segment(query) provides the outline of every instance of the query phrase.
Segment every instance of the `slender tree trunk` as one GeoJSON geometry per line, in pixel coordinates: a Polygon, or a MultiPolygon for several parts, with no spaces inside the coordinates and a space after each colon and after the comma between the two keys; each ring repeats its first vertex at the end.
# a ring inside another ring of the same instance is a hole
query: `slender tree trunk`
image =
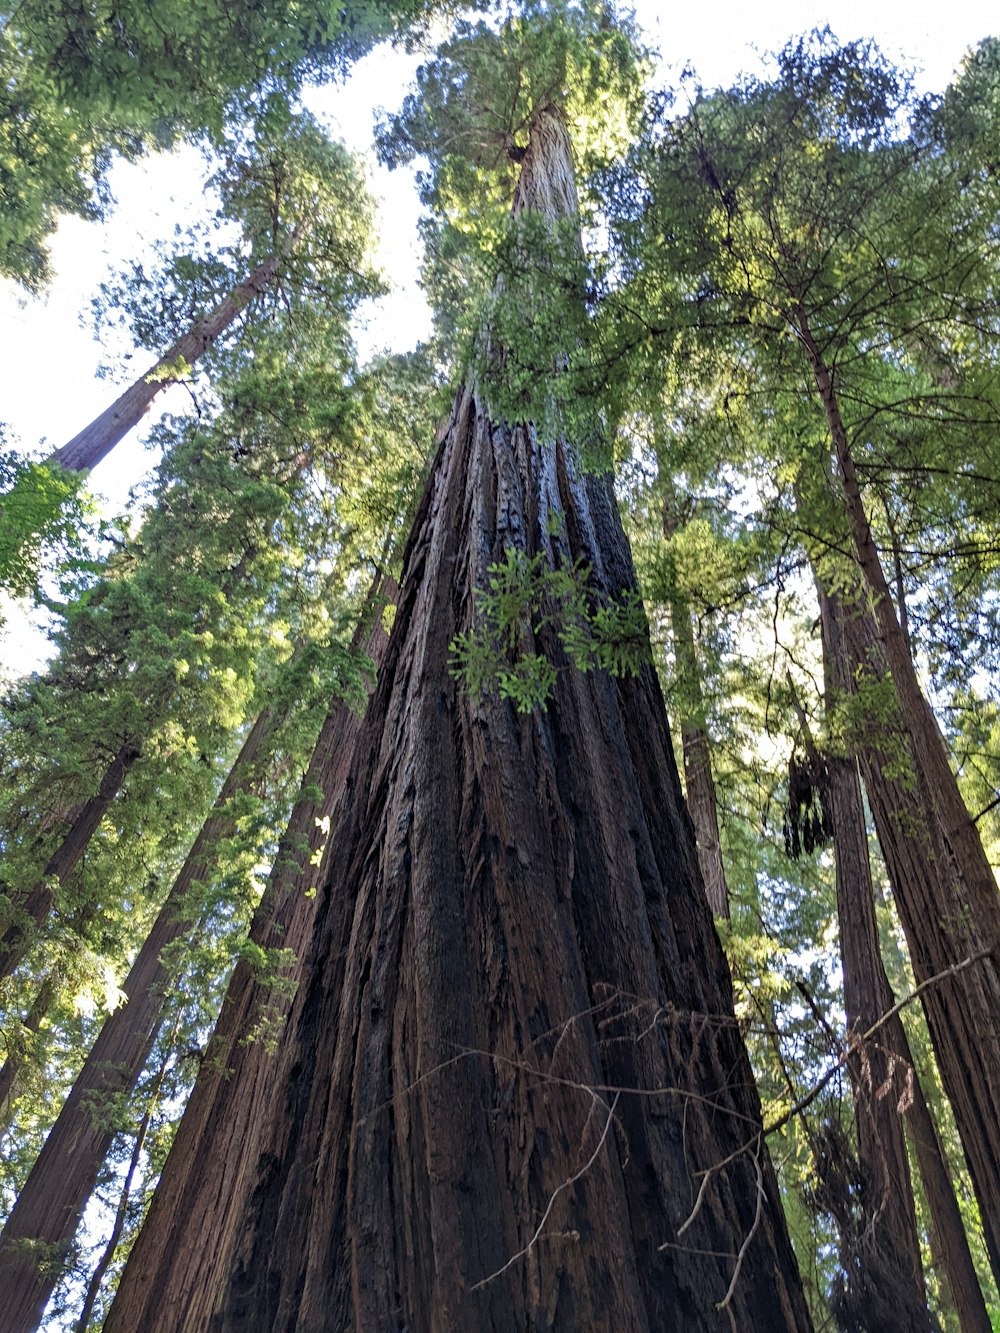
{"type": "MultiPolygon", "coordinates": [[[[535,645],[562,665],[551,703],[525,716],[494,696],[470,699],[448,671],[453,636],[473,625],[475,589],[508,545],[541,554],[553,567],[585,560],[596,598],[616,598],[635,585],[631,560],[607,477],[581,476],[571,448],[493,419],[480,392],[461,389],[407,548],[403,592],[385,668],[358,747],[317,920],[312,967],[293,1008],[289,1073],[274,1090],[276,1114],[256,1166],[230,1282],[211,1326],[217,1330],[440,1329],[808,1329],[809,1322],[760,1128],[759,1103],[733,1012],[731,982],[700,881],[692,825],[685,815],[658,683],[650,666],[628,681],[571,669],[550,625],[539,626],[535,645]]],[[[568,137],[561,115],[550,107],[535,116],[515,204],[554,217],[576,211],[568,137]]]]}
{"type": "Polygon", "coordinates": [[[125,981],[126,1004],[109,1015],[19,1195],[0,1237],[0,1285],[4,1293],[5,1333],[30,1333],[37,1325],[60,1274],[52,1252],[61,1255],[68,1249],[115,1132],[105,1116],[94,1114],[94,1107],[131,1094],[151,1049],[165,1008],[170,972],[160,957],[166,946],[191,930],[192,915],[187,899],[193,884],[211,876],[218,840],[232,833],[233,817],[226,809],[235,794],[246,787],[273,723],[266,709],[254,724],[225,783],[125,981]],[[32,1245],[43,1242],[45,1262],[40,1264],[32,1245]]]}
{"type": "MultiPolygon", "coordinates": [[[[249,939],[262,949],[290,949],[296,958],[279,993],[261,980],[247,961],[237,964],[210,1044],[141,1231],[130,1254],[105,1326],[106,1332],[197,1333],[208,1326],[223,1287],[238,1236],[237,1225],[247,1205],[260,1145],[285,1066],[286,1046],[278,1040],[291,1000],[286,983],[301,980],[315,916],[316,898],[309,885],[323,883],[328,869],[329,829],[334,825],[362,721],[344,702],[330,712],[323,727],[264,897],[254,917],[249,939]]],[[[353,643],[381,669],[388,641],[380,616],[385,597],[394,602],[398,593],[393,584],[376,595],[353,643]]]]}
{"type": "MultiPolygon", "coordinates": [[[[933,1325],[928,1312],[901,1109],[912,1100],[915,1071],[901,1053],[908,1046],[898,1014],[870,1042],[855,1045],[848,1065],[852,1086],[862,1191],[856,1215],[846,1199],[848,1217],[839,1220],[854,1232],[844,1237],[851,1259],[847,1269],[847,1299],[858,1325],[875,1330],[890,1327],[929,1331],[933,1325]]],[[[825,756],[828,796],[833,828],[837,899],[846,1017],[851,1041],[877,1023],[894,1002],[881,959],[860,780],[854,758],[831,752],[825,756]]],[[[821,614],[828,709],[850,684],[842,675],[839,605],[821,593],[821,614]]]]}
{"type": "MultiPolygon", "coordinates": [[[[894,1069],[871,1068],[871,1076],[866,1079],[869,1089],[881,1090],[891,1074],[903,1108],[903,1120],[914,1147],[938,1251],[963,1333],[988,1333],[992,1327],[962,1221],[951,1173],[916,1069],[901,1016],[897,1012],[880,1030],[879,1042],[884,1048],[882,1064],[894,1065],[894,1069]],[[898,1085],[901,1072],[909,1079],[905,1086],[898,1085]]],[[[856,1030],[866,1031],[896,1004],[881,957],[864,822],[856,769],[851,761],[852,802],[857,805],[850,818],[857,833],[857,859],[863,854],[861,892],[857,891],[858,879],[846,881],[843,908],[838,881],[838,908],[840,915],[848,1023],[856,1030]],[[846,995],[848,990],[860,998],[855,1001],[846,995]]],[[[851,693],[852,667],[844,639],[844,612],[839,598],[820,591],[821,617],[828,676],[839,696],[851,693]]],[[[839,861],[840,850],[835,813],[835,844],[839,861]]],[[[881,1100],[892,1105],[892,1094],[888,1091],[881,1100]]],[[[891,1156],[898,1160],[898,1148],[894,1143],[891,1156]]]]}
{"type": "Polygon", "coordinates": [[[133,1182],[171,1056],[173,1050],[169,1049],[164,1055],[153,1088],[135,1138],[110,1235],[89,1283],[75,1333],[86,1333],[105,1276],[113,1261],[125,1225],[133,1182]]]}
{"type": "MultiPolygon", "coordinates": [[[[681,732],[687,806],[695,827],[699,861],[708,901],[714,915],[728,919],[730,915],[729,897],[719,829],[717,799],[711,761],[710,742],[703,718],[703,693],[689,603],[675,587],[668,599],[676,665],[682,693],[681,732]]],[[[664,507],[664,533],[669,537],[676,529],[669,499],[664,507]]]]}
{"type": "Polygon", "coordinates": [[[34,930],[50,915],[55,899],[55,885],[64,883],[79,862],[101,820],[117,794],[140,752],[132,743],[124,743],[102,776],[97,792],[86,801],[76,814],[69,829],[47,863],[39,881],[21,901],[15,901],[14,919],[9,922],[0,941],[0,980],[12,974],[34,940],[34,930]]]}
{"type": "Polygon", "coordinates": [[[239,284],[208,314],[195,322],[144,375],[123,392],[115,402],[65,445],[53,453],[48,461],[73,471],[88,471],[101,462],[144,416],[159,393],[177,378],[178,367],[190,367],[232,324],[245,307],[274,283],[280,270],[281,261],[279,255],[271,255],[261,262],[243,283],[239,284]]]}
{"type": "MultiPolygon", "coordinates": [[[[935,925],[941,914],[936,902],[948,892],[948,882],[939,883],[941,856],[935,849],[919,792],[904,778],[894,776],[893,757],[877,749],[876,736],[870,745],[860,745],[859,758],[880,847],[906,936],[917,981],[936,975],[943,967],[935,925]],[[937,943],[936,955],[927,953],[937,943]],[[914,956],[919,948],[922,962],[914,956]]],[[[915,1070],[912,1102],[905,1115],[911,1133],[938,1245],[963,1329],[985,1330],[991,1328],[954,1191],[953,1178],[915,1070]]],[[[835,642],[842,659],[837,674],[852,689],[858,682],[858,675],[884,674],[876,626],[870,613],[853,602],[845,606],[833,603],[839,632],[835,642]]],[[[935,1050],[942,1041],[960,1040],[960,1045],[937,1055],[950,1063],[952,1078],[968,1058],[968,1034],[953,1039],[949,1032],[963,1017],[933,985],[922,996],[935,1050]]],[[[914,1067],[905,1030],[898,1016],[883,1027],[885,1042],[904,1065],[914,1067]]],[[[894,1002],[886,979],[883,1013],[894,1002]]],[[[825,598],[824,612],[829,615],[829,601],[825,598]]]]}
{"type": "Polygon", "coordinates": [[[887,1025],[887,1040],[901,1061],[908,1061],[914,1070],[913,1099],[905,1114],[906,1125],[917,1160],[931,1221],[933,1249],[942,1266],[945,1280],[963,1333],[992,1333],[993,1327],[970,1249],[955,1191],[952,1172],[938,1134],[915,1067],[902,1021],[897,1016],[898,1030],[895,1021],[887,1025]]]}
{"type": "Polygon", "coordinates": [[[867,518],[833,380],[800,307],[798,314],[799,332],[810,359],[833,442],[844,501],[858,565],[871,596],[871,613],[859,602],[845,609],[844,632],[854,670],[881,677],[887,666],[898,701],[898,740],[913,774],[909,783],[897,777],[900,757],[878,753],[878,742],[860,750],[861,767],[918,983],[972,957],[980,960],[925,990],[922,998],[943,1082],[954,1111],[978,1202],[992,1268],[1000,1283],[1000,896],[976,826],[963,802],[936,719],[920,687],[909,650],[894,609],[867,518]]]}

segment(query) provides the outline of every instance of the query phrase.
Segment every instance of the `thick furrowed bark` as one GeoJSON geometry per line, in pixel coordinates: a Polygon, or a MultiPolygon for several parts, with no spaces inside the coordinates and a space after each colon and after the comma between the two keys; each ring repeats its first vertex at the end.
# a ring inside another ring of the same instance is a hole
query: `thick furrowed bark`
{"type": "MultiPolygon", "coordinates": [[[[902,1064],[897,1048],[901,1022],[893,1042],[884,1030],[873,1040],[855,1049],[849,1062],[861,1176],[863,1214],[856,1234],[844,1237],[854,1261],[848,1265],[847,1297],[854,1312],[876,1323],[894,1319],[900,1329],[929,1330],[933,1327],[927,1306],[906,1146],[900,1107],[908,1097],[908,1082],[916,1077],[911,1065],[902,1064]]],[[[860,782],[855,759],[830,753],[826,758],[836,866],[837,901],[847,1025],[851,1033],[867,1032],[892,1008],[893,999],[881,959],[860,782]]],[[[839,603],[820,594],[828,708],[850,686],[849,678],[844,676],[839,603]]]]}
{"type": "Polygon", "coordinates": [[[206,316],[200,319],[139,379],[123,392],[115,402],[64,446],[54,452],[48,461],[73,471],[88,471],[94,467],[137,425],[160,393],[175,380],[178,366],[190,367],[226,330],[248,304],[273,284],[280,270],[280,257],[273,255],[262,261],[246,280],[238,285],[206,316]]]}
{"type": "MultiPolygon", "coordinates": [[[[207,1327],[225,1281],[263,1135],[284,1066],[284,1047],[272,1045],[282,1027],[290,1003],[258,978],[246,961],[237,964],[210,1044],[141,1231],[129,1257],[105,1325],[106,1332],[197,1333],[207,1327]],[[267,1023],[272,1042],[253,1037],[262,1019],[267,1023]]],[[[297,959],[287,978],[297,984],[302,975],[315,916],[315,898],[306,895],[311,883],[323,884],[328,858],[312,869],[311,859],[329,845],[325,830],[335,821],[362,720],[345,704],[338,705],[326,718],[305,779],[306,789],[319,787],[323,797],[303,796],[295,806],[264,897],[254,917],[249,939],[264,949],[290,949],[297,959]]],[[[354,647],[381,667],[388,641],[380,621],[383,599],[395,600],[396,588],[383,589],[355,637],[354,647]]]]}
{"type": "Polygon", "coordinates": [[[832,377],[800,305],[796,313],[799,334],[808,355],[829,428],[857,564],[871,597],[871,612],[860,597],[844,609],[844,635],[853,670],[891,676],[899,706],[899,739],[913,768],[911,784],[890,776],[894,761],[868,746],[860,749],[861,768],[918,983],[974,957],[979,961],[923,992],[924,1005],[944,1086],[951,1100],[977,1198],[994,1276],[1000,1284],[1000,894],[976,826],[965,807],[940,729],[918,681],[906,638],[899,624],[864,507],[851,449],[832,377]]]}
{"type": "Polygon", "coordinates": [[[125,981],[127,1003],[108,1016],[22,1189],[0,1237],[0,1287],[4,1291],[4,1333],[32,1333],[60,1276],[59,1265],[51,1260],[68,1249],[115,1134],[93,1108],[103,1098],[127,1096],[133,1089],[155,1041],[167,1000],[168,971],[160,958],[166,946],[190,931],[192,923],[183,906],[193,883],[210,877],[216,844],[234,828],[225,806],[245,785],[273,724],[266,711],[258,718],[222,788],[213,811],[200,832],[125,981]]]}
{"type": "Polygon", "coordinates": [[[710,921],[654,674],[623,682],[564,669],[550,707],[523,718],[497,699],[471,700],[447,675],[452,635],[471,623],[474,588],[507,544],[591,563],[596,592],[616,596],[634,583],[630,558],[606,480],[578,478],[568,451],[492,422],[474,392],[462,392],[410,544],[402,600],[385,672],[366,725],[317,929],[314,973],[296,1008],[294,1066],[259,1174],[230,1288],[213,1327],[279,1329],[729,1328],[720,1310],[742,1242],[750,1240],[731,1303],[737,1327],[806,1328],[808,1324],[767,1158],[754,1162],[760,1111],[733,1016],[728,972],[710,921]],[[691,1228],[678,1234],[698,1195],[700,1176],[736,1154],[713,1178],[691,1228]],[[565,515],[566,539],[550,537],[554,514],[565,515]]]}
{"type": "MultiPolygon", "coordinates": [[[[658,686],[651,667],[625,682],[563,669],[549,707],[524,717],[494,697],[471,700],[448,671],[453,636],[473,623],[474,591],[507,545],[543,554],[553,565],[585,559],[597,597],[615,597],[635,585],[630,556],[606,479],[579,478],[570,449],[495,423],[474,390],[459,393],[407,552],[404,587],[387,661],[358,746],[331,851],[330,875],[319,905],[310,970],[289,1017],[285,1071],[272,1092],[276,1111],[257,1155],[228,1283],[210,1327],[246,1330],[648,1328],[801,1330],[809,1324],[760,1131],[759,1105],[733,1014],[730,982],[700,881],[693,832],[683,808],[658,686]]],[[[560,215],[575,207],[568,137],[557,112],[537,116],[517,193],[521,205],[560,215]]],[[[547,626],[539,646],[559,659],[559,645],[547,626]]]]}
{"type": "Polygon", "coordinates": [[[33,927],[38,927],[46,920],[55,902],[55,883],[64,883],[79,862],[100,822],[120,789],[129,771],[139,756],[139,751],[134,745],[127,744],[122,746],[103,775],[97,791],[81,807],[59,846],[50,858],[39,881],[22,901],[16,903],[17,916],[6,928],[0,942],[0,980],[11,975],[19,964],[33,941],[33,927]]]}
{"type": "MultiPolygon", "coordinates": [[[[941,1146],[924,1096],[899,1013],[881,1026],[878,1036],[850,1066],[858,1113],[859,1154],[869,1179],[878,1183],[885,1203],[869,1235],[881,1246],[890,1248],[886,1258],[914,1294],[923,1290],[908,1164],[901,1130],[904,1123],[911,1134],[938,1245],[962,1329],[987,1333],[991,1326],[941,1146]]],[[[847,1020],[853,1031],[867,1032],[896,1002],[881,959],[861,795],[855,761],[834,757],[829,760],[837,869],[837,889],[847,1020]]],[[[825,668],[831,696],[849,694],[853,675],[844,642],[843,610],[838,597],[820,591],[825,668]]],[[[909,1318],[912,1327],[927,1327],[926,1314],[908,1304],[905,1291],[896,1299],[899,1318],[909,1318]]]]}
{"type": "MultiPolygon", "coordinates": [[[[408,548],[402,598],[386,667],[362,736],[317,924],[313,969],[291,1015],[292,1061],[268,1144],[262,1150],[231,1281],[212,1328],[293,1329],[730,1328],[802,1329],[809,1326],[769,1164],[760,1146],[759,1106],[733,1014],[728,970],[712,927],[654,672],[624,682],[563,667],[550,705],[524,717],[496,697],[470,699],[448,673],[452,637],[473,624],[474,592],[509,545],[558,564],[586,561],[596,597],[617,597],[635,584],[631,560],[606,478],[580,478],[570,448],[494,422],[481,396],[461,390],[408,548]],[[706,1171],[712,1173],[690,1226],[682,1233],[706,1171]]],[[[557,112],[537,116],[517,193],[518,204],[560,217],[575,207],[567,138],[557,112]]],[[[539,649],[564,660],[549,626],[537,634],[539,649]]]]}

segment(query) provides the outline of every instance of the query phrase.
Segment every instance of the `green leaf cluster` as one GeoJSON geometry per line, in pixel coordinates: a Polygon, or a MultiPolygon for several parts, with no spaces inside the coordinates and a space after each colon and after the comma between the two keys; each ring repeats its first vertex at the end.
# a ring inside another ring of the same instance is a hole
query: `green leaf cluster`
{"type": "Polygon", "coordinates": [[[488,586],[476,591],[476,627],[458,634],[451,645],[451,673],[474,696],[495,688],[500,698],[511,700],[519,712],[528,713],[548,702],[561,665],[545,654],[529,650],[537,637],[548,630],[572,667],[579,671],[604,670],[615,676],[636,675],[649,659],[645,614],[638,594],[625,590],[619,600],[597,606],[588,584],[589,568],[581,561],[568,568],[552,568],[543,552],[531,557],[518,548],[508,547],[503,560],[488,566],[488,586]]]}

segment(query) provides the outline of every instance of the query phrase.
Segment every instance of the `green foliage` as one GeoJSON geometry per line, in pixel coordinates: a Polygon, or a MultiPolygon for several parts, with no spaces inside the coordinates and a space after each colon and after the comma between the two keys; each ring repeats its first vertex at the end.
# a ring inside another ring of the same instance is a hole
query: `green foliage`
{"type": "MultiPolygon", "coordinates": [[[[360,164],[306,113],[283,116],[267,135],[233,131],[219,149],[220,162],[205,188],[220,201],[213,217],[192,230],[177,226],[171,242],[161,246],[154,267],[134,261],[103,286],[93,305],[93,319],[98,332],[110,325],[127,326],[134,341],[157,356],[209,313],[264,261],[278,261],[274,278],[203,356],[198,370],[212,378],[232,371],[249,356],[263,353],[275,318],[282,322],[284,344],[282,382],[286,382],[295,344],[311,360],[315,343],[349,345],[348,323],[359,302],[382,291],[370,258],[374,206],[360,164]]],[[[267,368],[261,368],[261,382],[266,382],[267,368]]]]}
{"type": "Polygon", "coordinates": [[[275,0],[260,3],[209,1],[195,10],[181,0],[160,1],[155,8],[129,0],[106,9],[54,0],[19,0],[0,9],[0,273],[35,286],[47,277],[44,243],[62,209],[93,216],[106,204],[104,177],[114,151],[136,154],[155,143],[164,147],[182,134],[219,142],[234,122],[254,121],[262,130],[282,125],[305,82],[342,73],[378,39],[421,26],[433,6],[422,0],[367,0],[333,11],[321,5],[290,7],[275,0]]]}
{"type": "Polygon", "coordinates": [[[91,506],[81,490],[81,477],[51,464],[28,461],[11,450],[1,450],[0,455],[0,585],[13,596],[24,596],[36,591],[44,552],[58,546],[60,559],[64,562],[81,553],[84,537],[91,522],[91,506]]]}
{"type": "Polygon", "coordinates": [[[589,188],[595,174],[623,153],[640,110],[647,58],[635,27],[605,4],[563,2],[556,5],[532,2],[498,23],[462,21],[417,74],[417,90],[406,98],[400,112],[379,127],[378,142],[382,159],[394,166],[420,158],[429,164],[419,175],[423,199],[434,212],[423,228],[426,251],[424,281],[432,300],[444,358],[454,365],[468,362],[484,325],[486,303],[491,303],[491,320],[505,320],[503,346],[521,354],[524,376],[518,375],[509,397],[516,402],[531,378],[549,380],[557,359],[571,352],[571,336],[585,314],[580,304],[586,274],[578,241],[580,222],[586,226],[600,204],[589,188]],[[513,221],[509,212],[522,157],[537,115],[555,106],[569,127],[584,206],[581,218],[552,234],[529,217],[513,221]],[[551,316],[536,323],[518,303],[527,283],[533,287],[530,312],[551,316]]]}
{"type": "Polygon", "coordinates": [[[488,586],[476,593],[476,628],[457,635],[451,646],[453,675],[474,696],[495,688],[501,698],[512,700],[519,712],[527,713],[545,704],[555,684],[560,666],[543,653],[529,651],[535,637],[549,631],[571,665],[578,670],[604,670],[615,676],[635,675],[649,661],[645,615],[638,595],[626,590],[619,601],[597,606],[588,587],[589,567],[579,562],[570,568],[553,569],[543,553],[531,557],[514,547],[505,549],[504,560],[488,566],[488,586]]]}
{"type": "MultiPolygon", "coordinates": [[[[223,157],[213,183],[221,201],[213,228],[178,238],[152,274],[138,267],[104,293],[100,318],[121,318],[157,353],[268,255],[280,254],[275,285],[194,372],[201,421],[161,428],[166,452],[142,519],[82,547],[52,601],[60,656],[46,672],[10,692],[0,721],[2,910],[11,916],[98,775],[124,739],[141,749],[121,796],[70,883],[57,886],[58,912],[3,996],[3,1035],[26,1057],[12,1106],[8,1107],[0,1190],[7,1203],[247,730],[262,706],[273,714],[265,755],[231,804],[207,865],[183,905],[192,927],[167,955],[172,982],[150,1070],[133,1096],[93,1108],[121,1128],[101,1189],[110,1197],[123,1175],[134,1135],[166,1069],[129,1232],[166,1151],[230,968],[238,956],[287,997],[287,950],[260,950],[243,938],[306,757],[331,696],[361,702],[371,678],[343,646],[370,567],[395,569],[446,402],[437,367],[461,364],[480,378],[494,409],[607,465],[610,438],[646,606],[632,595],[599,601],[586,568],[507,547],[454,641],[450,670],[463,689],[542,709],[566,670],[635,674],[647,660],[647,612],[680,751],[696,724],[709,743],[733,918],[721,926],[767,1121],[785,1115],[838,1057],[843,1030],[832,861],[827,851],[793,865],[782,849],[788,762],[810,722],[818,740],[839,754],[870,741],[894,776],[913,777],[892,684],[876,662],[821,722],[824,689],[809,566],[844,595],[858,588],[842,504],[832,483],[830,435],[803,347],[804,320],[834,373],[875,536],[917,651],[935,686],[971,809],[999,847],[996,44],[982,47],[941,100],[915,101],[906,76],[865,43],[838,46],[827,32],[791,43],[764,76],[691,96],[681,112],[665,97],[640,122],[645,63],[639,38],[600,4],[533,4],[495,21],[463,20],[422,69],[417,90],[379,133],[389,161],[424,159],[426,284],[437,308],[438,341],[410,356],[354,366],[348,321],[359,300],[378,288],[366,259],[371,208],[359,172],[307,117],[290,114],[296,83],[359,49],[348,11],[337,17],[226,9],[243,45],[221,53],[219,15],[210,7],[196,20],[168,5],[159,46],[149,17],[126,7],[117,36],[99,14],[84,15],[77,46],[47,0],[18,11],[0,35],[0,190],[20,193],[0,225],[0,269],[40,278],[42,238],[57,207],[91,208],[109,144],[133,152],[186,124],[208,127],[223,157]],[[580,218],[509,217],[510,196],[534,123],[555,104],[570,128],[581,187],[580,218]],[[33,1032],[26,1021],[42,986],[53,984],[45,1023],[33,1032]],[[30,44],[19,14],[53,22],[30,44]],[[244,98],[255,127],[238,126],[230,110],[244,98]]],[[[784,1201],[817,1325],[829,1320],[828,1297],[837,1276],[836,1231],[817,1205],[817,1126],[851,1128],[846,1078],[770,1137],[784,1201]]],[[[83,511],[61,490],[65,477],[12,464],[7,497],[25,492],[27,519],[10,530],[70,544],[83,511]]],[[[952,1161],[974,1245],[977,1214],[916,1005],[904,1014],[952,1161]]],[[[880,910],[884,952],[898,993],[912,989],[897,925],[880,910]]],[[[39,555],[18,536],[0,563],[39,555]]],[[[270,1008],[252,1038],[276,1039],[270,1008]]],[[[318,894],[308,864],[297,891],[318,894]]]]}

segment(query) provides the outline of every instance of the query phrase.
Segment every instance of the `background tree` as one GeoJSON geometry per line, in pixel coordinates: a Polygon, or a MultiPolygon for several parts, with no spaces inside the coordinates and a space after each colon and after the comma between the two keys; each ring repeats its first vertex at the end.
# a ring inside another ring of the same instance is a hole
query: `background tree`
{"type": "Polygon", "coordinates": [[[650,323],[668,327],[674,315],[705,330],[705,345],[726,348],[739,383],[748,385],[760,430],[800,466],[825,469],[832,454],[840,481],[843,530],[864,581],[899,707],[893,727],[902,732],[929,829],[940,831],[936,851],[923,859],[951,867],[928,900],[898,901],[920,980],[957,968],[923,993],[945,1081],[964,1127],[963,1140],[985,1214],[996,1196],[989,1125],[995,1123],[992,1038],[973,1060],[983,1079],[959,1071],[957,1052],[995,1027],[991,962],[998,907],[995,880],[959,791],[902,631],[877,553],[856,463],[875,443],[883,459],[896,422],[926,416],[953,432],[956,449],[972,448],[996,410],[983,385],[932,390],[906,352],[915,331],[947,339],[959,317],[985,352],[994,337],[988,309],[978,304],[989,258],[979,247],[960,248],[972,212],[991,207],[991,197],[957,189],[919,115],[909,140],[897,137],[898,118],[907,106],[905,86],[896,72],[855,46],[839,50],[823,37],[785,50],[774,82],[752,84],[701,104],[672,124],[652,160],[653,203],[646,217],[654,243],[646,250],[657,269],[669,251],[671,271],[663,290],[676,291],[677,273],[686,272],[687,307],[648,308],[650,323]],[[945,1031],[944,1010],[981,1016],[945,1031]],[[947,243],[937,232],[947,207],[954,227],[947,243]],[[964,994],[959,1010],[945,998],[949,992],[964,994]],[[803,393],[803,371],[813,380],[803,393]]]}
{"type": "Polygon", "coordinates": [[[160,6],[154,18],[143,5],[120,5],[112,16],[51,0],[19,0],[2,11],[0,120],[2,223],[0,234],[0,273],[36,285],[46,278],[45,240],[61,210],[96,216],[107,203],[106,172],[114,152],[137,154],[154,145],[165,146],[183,135],[219,142],[233,121],[282,119],[308,81],[337,75],[381,37],[392,36],[421,23],[430,5],[361,0],[332,15],[318,5],[289,14],[283,4],[214,4],[204,7],[196,24],[183,4],[160,6]]]}

